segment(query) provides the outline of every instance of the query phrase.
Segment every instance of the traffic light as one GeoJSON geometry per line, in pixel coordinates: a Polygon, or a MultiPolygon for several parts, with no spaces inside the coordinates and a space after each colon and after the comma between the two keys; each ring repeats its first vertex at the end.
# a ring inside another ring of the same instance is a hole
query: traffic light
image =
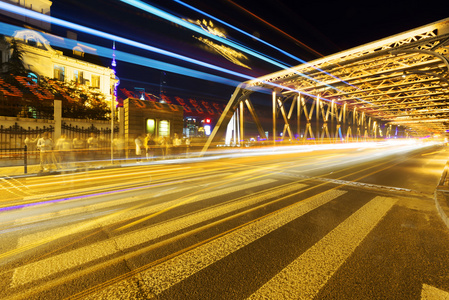
{"type": "Polygon", "coordinates": [[[206,118],[205,120],[204,118],[204,123],[206,124],[210,124],[211,123],[211,119],[210,118],[206,118]]]}

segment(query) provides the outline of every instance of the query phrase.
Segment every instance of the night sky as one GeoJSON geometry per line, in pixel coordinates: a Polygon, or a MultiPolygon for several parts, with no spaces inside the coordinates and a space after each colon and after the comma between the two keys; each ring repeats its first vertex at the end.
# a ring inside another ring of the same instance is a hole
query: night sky
{"type": "MultiPolygon", "coordinates": [[[[308,61],[367,43],[446,18],[445,10],[440,7],[416,1],[393,1],[387,2],[363,1],[355,2],[336,1],[260,0],[256,1],[228,0],[201,1],[197,0],[185,0],[184,2],[210,14],[262,39],[286,51],[302,60],[308,61]],[[282,33],[267,24],[277,27],[282,33]]],[[[251,69],[245,68],[232,63],[200,43],[197,39],[199,35],[121,2],[113,0],[92,0],[88,1],[68,0],[53,0],[52,16],[114,34],[210,63],[238,72],[257,77],[278,71],[279,67],[271,65],[254,57],[249,57],[245,62],[251,69]]],[[[215,100],[228,101],[234,87],[204,81],[167,73],[167,88],[173,93],[196,96],[215,100]]],[[[147,91],[155,93],[159,90],[161,70],[139,67],[126,63],[118,62],[117,74],[121,79],[121,86],[131,89],[135,87],[144,87],[147,91]]],[[[228,38],[266,54],[290,66],[299,65],[299,62],[214,21],[214,25],[224,29],[228,38]]],[[[182,18],[195,20],[208,18],[173,1],[166,0],[144,1],[182,18]]],[[[207,72],[214,73],[212,71],[154,54],[118,44],[117,49],[207,72]]],[[[90,37],[85,34],[79,33],[78,40],[110,47],[112,42],[90,37]]],[[[64,35],[66,30],[53,26],[55,33],[64,35]]],[[[216,71],[214,74],[228,77],[240,81],[245,81],[216,71]]]]}

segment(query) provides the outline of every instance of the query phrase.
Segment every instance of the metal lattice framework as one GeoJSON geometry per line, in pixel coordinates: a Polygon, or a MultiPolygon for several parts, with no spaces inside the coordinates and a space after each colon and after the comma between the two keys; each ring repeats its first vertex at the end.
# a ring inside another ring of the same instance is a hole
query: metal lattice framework
{"type": "Polygon", "coordinates": [[[449,130],[449,41],[449,18],[358,47],[271,74],[243,83],[237,87],[206,146],[221,135],[234,111],[245,108],[240,103],[245,102],[254,119],[256,113],[250,104],[249,95],[260,89],[272,89],[273,120],[273,135],[276,136],[276,119],[281,115],[285,124],[283,133],[293,136],[291,130],[295,105],[298,133],[300,124],[299,119],[303,115],[307,122],[305,133],[317,137],[337,137],[346,138],[386,136],[393,126],[403,126],[409,135],[424,136],[435,134],[443,134],[449,130]],[[313,116],[315,117],[316,127],[311,125],[313,116]],[[384,132],[378,130],[383,123],[384,132]]]}

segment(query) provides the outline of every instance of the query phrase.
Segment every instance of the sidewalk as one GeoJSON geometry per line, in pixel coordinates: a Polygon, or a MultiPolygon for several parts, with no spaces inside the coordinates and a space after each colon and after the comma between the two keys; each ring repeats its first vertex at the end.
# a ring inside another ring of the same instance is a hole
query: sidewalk
{"type": "Polygon", "coordinates": [[[0,166],[0,178],[17,178],[33,176],[38,176],[53,175],[61,173],[74,172],[81,172],[90,170],[94,170],[110,168],[118,168],[142,165],[179,163],[193,157],[169,157],[165,158],[157,158],[152,160],[148,160],[144,158],[141,158],[141,163],[137,162],[136,158],[125,159],[118,161],[111,162],[111,160],[98,160],[94,161],[70,162],[66,166],[62,166],[58,169],[53,168],[50,172],[42,172],[39,164],[35,164],[27,165],[27,173],[25,174],[25,169],[23,165],[13,166],[0,166]]]}
{"type": "MultiPolygon", "coordinates": [[[[25,169],[23,165],[11,166],[0,166],[0,177],[6,178],[10,177],[12,178],[16,178],[32,176],[37,176],[52,175],[61,173],[72,172],[79,172],[89,170],[101,169],[108,168],[119,168],[121,167],[137,165],[137,160],[133,158],[131,159],[114,161],[113,164],[110,159],[89,161],[84,161],[78,162],[71,161],[66,164],[62,164],[56,169],[53,163],[51,171],[42,172],[41,169],[40,164],[35,164],[37,163],[27,165],[27,171],[25,175],[25,169]]],[[[153,163],[156,161],[148,161],[142,157],[142,163],[153,163]]]]}

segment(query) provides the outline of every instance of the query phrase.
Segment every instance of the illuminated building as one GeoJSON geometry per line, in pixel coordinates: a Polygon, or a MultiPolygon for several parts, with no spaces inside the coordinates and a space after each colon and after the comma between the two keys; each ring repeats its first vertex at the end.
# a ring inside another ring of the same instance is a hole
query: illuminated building
{"type": "MultiPolygon", "coordinates": [[[[31,72],[31,77],[42,77],[52,78],[66,82],[71,82],[91,88],[95,92],[99,92],[105,96],[105,100],[109,102],[112,98],[111,86],[114,91],[114,85],[118,80],[115,75],[114,70],[103,66],[99,58],[96,54],[96,49],[76,41],[77,37],[76,33],[68,31],[66,39],[46,33],[51,29],[50,23],[5,11],[0,11],[0,21],[10,24],[27,27],[22,30],[17,30],[12,37],[5,37],[6,43],[0,43],[0,62],[4,62],[8,61],[10,54],[8,48],[8,44],[12,38],[16,39],[23,53],[23,63],[25,68],[31,72]],[[55,44],[67,46],[61,48],[54,46],[55,44]],[[36,27],[38,30],[31,29],[36,27]]],[[[2,2],[9,3],[47,15],[50,15],[50,9],[53,1],[43,0],[0,0],[2,2]]]]}
{"type": "MultiPolygon", "coordinates": [[[[178,121],[175,130],[176,132],[186,137],[204,137],[208,132],[212,130],[215,123],[225,107],[224,103],[211,100],[197,100],[193,98],[183,98],[176,94],[170,95],[163,95],[159,97],[154,94],[147,92],[143,89],[135,89],[135,91],[128,90],[122,86],[118,91],[118,95],[117,100],[118,104],[123,106],[126,99],[132,99],[130,103],[137,103],[140,105],[153,108],[152,114],[159,113],[159,114],[166,113],[170,114],[177,110],[174,108],[177,107],[183,111],[184,125],[180,127],[178,121]],[[135,102],[137,99],[144,101],[135,102]]],[[[157,135],[159,133],[150,130],[146,127],[145,131],[157,135]]],[[[141,125],[145,122],[140,120],[141,125]]]]}
{"type": "Polygon", "coordinates": [[[150,133],[156,138],[163,137],[168,137],[172,136],[176,133],[181,136],[183,132],[183,118],[184,110],[182,106],[169,103],[164,103],[152,101],[141,100],[137,98],[128,98],[123,101],[123,103],[125,118],[125,138],[130,144],[139,135],[150,133]]]}
{"type": "MultiPolygon", "coordinates": [[[[89,87],[105,95],[106,101],[112,100],[111,87],[116,81],[115,75],[112,69],[88,61],[87,56],[90,56],[91,61],[96,57],[90,53],[95,53],[95,49],[84,45],[80,43],[76,43],[72,49],[63,51],[54,49],[51,45],[51,42],[38,32],[30,29],[23,29],[16,32],[12,38],[17,39],[23,52],[23,61],[25,68],[31,71],[31,76],[53,78],[61,81],[72,82],[89,87]]],[[[3,61],[6,61],[9,54],[7,49],[7,45],[4,44],[1,50],[3,61]]],[[[63,39],[56,36],[45,35],[55,40],[63,41],[63,39]]],[[[9,42],[11,38],[5,38],[9,42]]]]}

